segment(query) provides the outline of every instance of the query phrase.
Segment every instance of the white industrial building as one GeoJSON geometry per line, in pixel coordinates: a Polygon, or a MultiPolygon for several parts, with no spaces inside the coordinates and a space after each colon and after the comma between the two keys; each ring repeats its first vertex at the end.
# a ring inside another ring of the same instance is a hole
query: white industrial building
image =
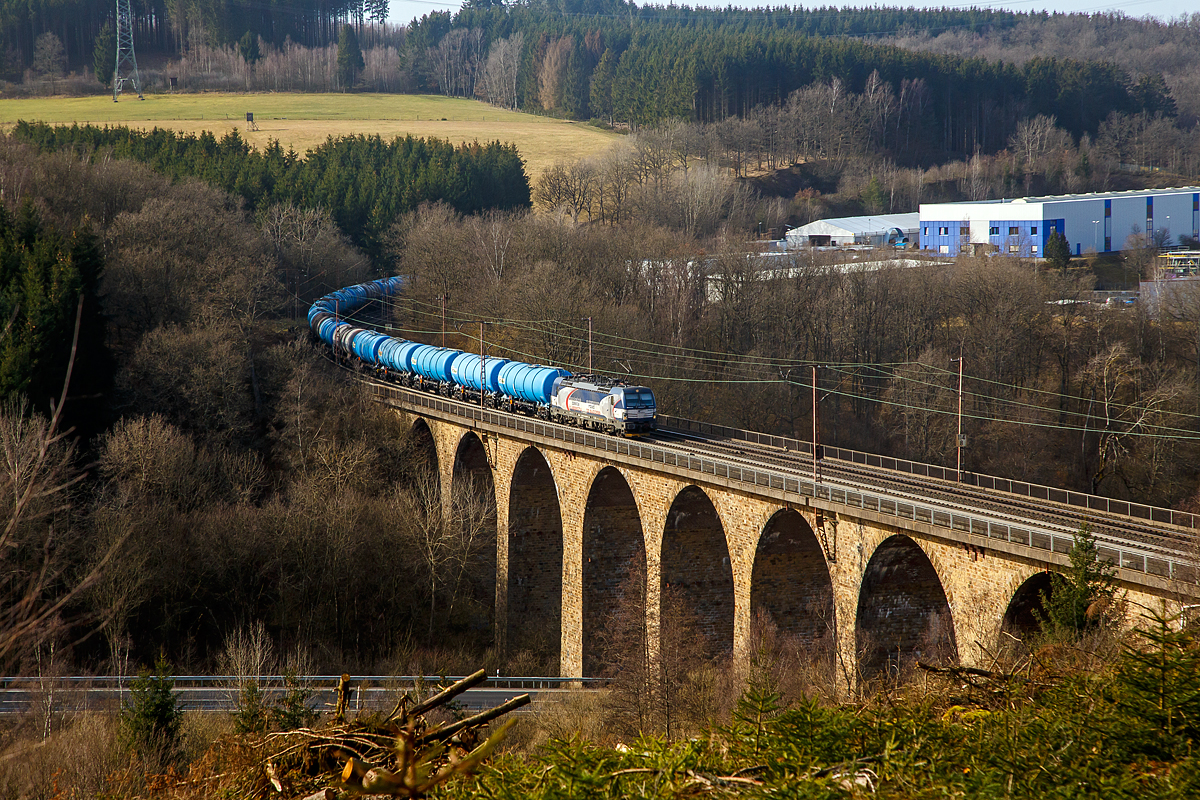
{"type": "Polygon", "coordinates": [[[787,248],[794,249],[809,246],[836,246],[901,244],[904,240],[915,241],[920,215],[916,213],[849,217],[820,220],[786,231],[787,248]]]}
{"type": "Polygon", "coordinates": [[[1168,241],[1175,243],[1180,235],[1200,237],[1200,187],[1177,188],[968,202],[921,204],[920,211],[919,247],[942,255],[955,255],[964,250],[991,250],[1028,257],[1043,257],[1047,238],[1051,232],[1060,231],[1065,235],[1072,253],[1079,255],[1088,251],[1103,253],[1124,249],[1127,238],[1134,233],[1163,232],[1168,241]]]}

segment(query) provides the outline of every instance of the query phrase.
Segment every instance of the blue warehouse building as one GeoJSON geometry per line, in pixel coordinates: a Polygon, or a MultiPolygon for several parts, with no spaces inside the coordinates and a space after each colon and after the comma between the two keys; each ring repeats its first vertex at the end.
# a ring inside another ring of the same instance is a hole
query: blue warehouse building
{"type": "Polygon", "coordinates": [[[1091,251],[1103,253],[1124,249],[1127,238],[1134,234],[1152,232],[1164,236],[1168,244],[1181,243],[1181,237],[1200,238],[1200,187],[1179,188],[966,202],[921,204],[920,209],[919,245],[922,250],[953,256],[965,251],[996,251],[1016,256],[1039,258],[1044,255],[1046,242],[1052,232],[1059,231],[1065,235],[1072,253],[1079,255],[1091,251]]]}

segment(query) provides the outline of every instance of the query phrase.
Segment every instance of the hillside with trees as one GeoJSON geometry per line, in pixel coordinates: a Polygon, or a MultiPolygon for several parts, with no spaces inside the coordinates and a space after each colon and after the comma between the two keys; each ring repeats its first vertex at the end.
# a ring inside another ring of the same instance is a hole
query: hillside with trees
{"type": "MultiPolygon", "coordinates": [[[[400,730],[374,717],[317,723],[296,676],[319,674],[555,674],[557,650],[536,640],[502,653],[493,639],[496,507],[468,485],[444,509],[426,438],[403,428],[315,347],[304,321],[309,302],[332,289],[395,273],[412,280],[378,322],[397,336],[471,349],[477,321],[488,320],[490,352],[580,370],[585,364],[653,386],[663,413],[805,438],[812,425],[810,365],[819,369],[824,442],[945,465],[956,458],[956,364],[964,364],[964,469],[1182,509],[1200,510],[1200,293],[1182,293],[1162,310],[1092,303],[1092,288],[1148,277],[1163,240],[1132,230],[1119,257],[962,258],[914,265],[890,251],[868,267],[815,249],[781,255],[765,270],[754,238],[786,223],[829,214],[912,210],[919,202],[1184,183],[1200,174],[1195,122],[1185,114],[1176,71],[1144,72],[1130,60],[1068,61],[1039,50],[1014,61],[919,51],[911,29],[975,31],[982,43],[1058,19],[987,11],[713,12],[588,0],[567,9],[474,2],[457,15],[431,14],[387,40],[360,7],[196,7],[185,27],[175,5],[137,9],[160,53],[193,65],[191,90],[209,81],[311,81],[350,90],[381,81],[613,125],[629,133],[600,157],[559,163],[532,185],[513,146],[357,136],[330,140],[304,154],[248,147],[241,137],[22,124],[0,138],[0,501],[10,511],[0,536],[0,666],[42,688],[38,707],[0,731],[0,796],[253,797],[332,786],[337,741],[395,742],[400,730]],[[65,719],[51,705],[62,674],[134,675],[122,712],[65,719]],[[170,672],[232,675],[237,716],[178,713],[170,672]],[[288,674],[285,694],[265,699],[249,675],[288,674]],[[339,737],[320,759],[309,745],[339,737]]],[[[511,729],[508,756],[441,791],[447,796],[693,795],[934,796],[1187,796],[1196,792],[1197,644],[1178,617],[1126,606],[1083,530],[1029,637],[999,637],[987,670],[927,663],[910,687],[864,683],[849,697],[828,665],[761,617],[754,622],[749,663],[702,650],[690,611],[665,591],[659,629],[670,646],[650,655],[636,569],[607,620],[609,695],[567,695],[511,729]]],[[[53,27],[72,43],[60,54],[43,38],[45,59],[85,57],[86,7],[8,6],[0,17],[11,64],[53,27]]]]}
{"type": "MultiPolygon", "coordinates": [[[[1101,27],[1102,18],[971,10],[718,10],[634,5],[620,0],[592,0],[564,5],[470,3],[457,13],[431,12],[399,30],[369,23],[387,10],[369,4],[279,8],[270,12],[238,4],[138,9],[146,52],[162,54],[145,76],[150,87],[166,81],[163,65],[184,89],[344,90],[356,87],[477,97],[502,106],[635,127],[675,120],[715,123],[782,107],[797,90],[836,83],[844,93],[871,95],[881,102],[879,123],[909,130],[903,146],[893,141],[888,151],[898,162],[925,163],[1002,150],[1021,121],[1051,114],[1076,141],[1095,136],[1111,114],[1162,120],[1190,128],[1196,117],[1190,110],[1177,120],[1180,100],[1190,103],[1189,26],[1107,18],[1103,41],[1117,41],[1127,29],[1132,44],[1160,34],[1172,45],[1155,48],[1156,58],[1133,59],[1131,43],[1117,48],[1124,60],[1096,57],[1109,49],[1071,49],[1068,54],[1025,48],[1022,57],[1004,59],[1003,48],[953,54],[939,36],[971,36],[980,42],[1005,42],[1004,36],[1031,38],[1030,30],[1101,27]]],[[[29,66],[31,78],[52,79],[70,65],[108,79],[103,57],[112,49],[106,7],[88,4],[40,9],[15,6],[0,15],[0,33],[13,77],[29,66]]]]}
{"type": "MultiPolygon", "coordinates": [[[[830,398],[822,414],[833,444],[943,463],[954,457],[951,355],[967,359],[967,469],[1167,505],[1194,505],[1197,488],[1196,316],[1152,317],[1144,311],[1056,304],[1064,298],[1083,299],[1095,279],[1086,262],[1049,270],[1016,260],[963,259],[952,265],[858,271],[808,252],[789,257],[783,275],[760,271],[732,230],[751,228],[755,203],[727,172],[691,161],[686,172],[668,145],[678,128],[647,129],[628,140],[611,167],[630,177],[589,211],[538,214],[500,204],[484,210],[427,202],[377,222],[379,256],[356,247],[323,199],[289,191],[320,183],[285,171],[277,182],[245,180],[262,192],[243,194],[239,176],[286,159],[248,154],[234,142],[90,130],[25,127],[2,142],[10,286],[25,293],[9,337],[12,364],[25,370],[7,385],[47,418],[69,354],[77,298],[83,293],[85,326],[103,320],[104,336],[86,332],[65,409],[96,420],[76,446],[95,466],[68,516],[93,553],[126,552],[77,603],[117,614],[80,657],[106,662],[127,651],[146,664],[161,647],[173,661],[203,670],[240,617],[274,620],[282,651],[302,644],[325,669],[378,669],[410,645],[403,630],[475,631],[488,606],[476,533],[490,512],[465,504],[456,520],[440,518],[410,441],[304,344],[303,312],[315,296],[389,270],[414,278],[391,323],[401,337],[440,340],[440,295],[451,295],[449,343],[470,346],[454,325],[479,318],[495,320],[495,352],[579,369],[588,348],[581,317],[594,319],[596,363],[650,383],[667,413],[795,436],[810,425],[802,366],[821,362],[830,398]],[[418,542],[448,526],[457,532],[436,559],[385,575],[358,569],[397,536],[418,542]],[[461,570],[462,602],[431,606],[431,592],[446,570],[461,570]],[[348,599],[363,593],[392,598],[386,630],[348,599]],[[35,312],[40,362],[21,361],[35,312]],[[345,522],[344,536],[331,537],[319,519],[345,522]],[[112,157],[124,147],[155,166],[112,157]],[[107,147],[82,146],[102,134],[116,137],[107,147]]],[[[329,151],[375,152],[367,139],[329,142],[329,151]]],[[[344,166],[334,185],[368,184],[344,166]]],[[[533,670],[542,656],[509,653],[533,670]]]]}

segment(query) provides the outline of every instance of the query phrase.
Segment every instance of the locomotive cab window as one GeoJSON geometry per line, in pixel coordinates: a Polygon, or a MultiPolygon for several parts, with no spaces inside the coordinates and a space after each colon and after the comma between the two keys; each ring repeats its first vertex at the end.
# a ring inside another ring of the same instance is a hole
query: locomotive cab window
{"type": "Polygon", "coordinates": [[[653,394],[649,389],[643,388],[638,389],[626,389],[624,392],[624,406],[628,409],[647,409],[655,407],[655,402],[653,394]]]}

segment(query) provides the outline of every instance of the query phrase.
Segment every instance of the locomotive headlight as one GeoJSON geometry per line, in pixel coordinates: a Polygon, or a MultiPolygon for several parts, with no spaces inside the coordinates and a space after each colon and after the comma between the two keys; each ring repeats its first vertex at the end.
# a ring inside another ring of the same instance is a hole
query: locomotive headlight
{"type": "Polygon", "coordinates": [[[614,408],[613,413],[614,418],[619,419],[624,419],[626,415],[625,410],[620,408],[614,408]]]}

